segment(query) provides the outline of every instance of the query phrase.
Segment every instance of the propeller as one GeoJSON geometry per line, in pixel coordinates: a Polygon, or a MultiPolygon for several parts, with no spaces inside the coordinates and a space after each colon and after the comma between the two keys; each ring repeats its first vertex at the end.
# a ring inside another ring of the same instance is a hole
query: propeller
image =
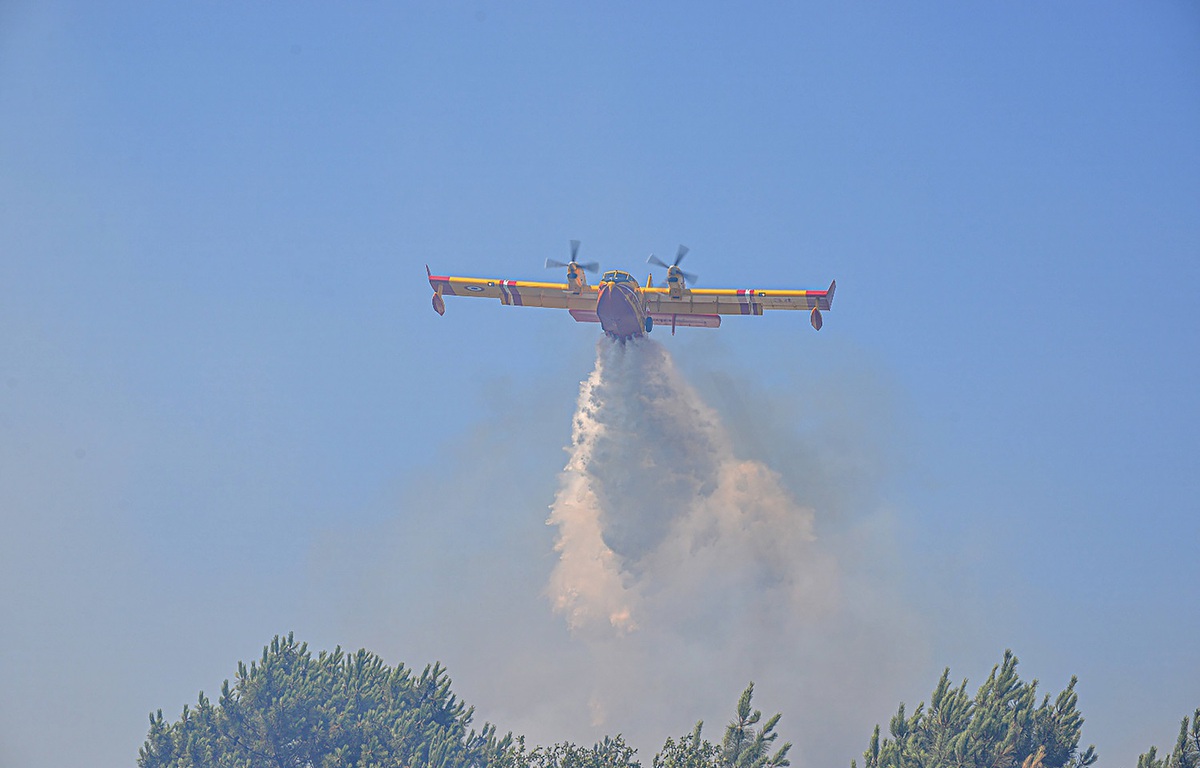
{"type": "Polygon", "coordinates": [[[683,277],[686,282],[690,284],[695,284],[697,280],[697,276],[691,273],[686,272],[679,268],[679,264],[689,251],[688,247],[681,244],[677,252],[674,262],[671,265],[666,263],[652,253],[647,262],[667,269],[669,275],[673,269],[683,277]]]}
{"type": "Polygon", "coordinates": [[[577,255],[581,244],[579,240],[570,240],[571,254],[571,261],[566,263],[553,259],[547,259],[545,264],[546,268],[570,268],[572,265],[587,272],[596,273],[599,268],[598,262],[577,263],[577,255]]]}

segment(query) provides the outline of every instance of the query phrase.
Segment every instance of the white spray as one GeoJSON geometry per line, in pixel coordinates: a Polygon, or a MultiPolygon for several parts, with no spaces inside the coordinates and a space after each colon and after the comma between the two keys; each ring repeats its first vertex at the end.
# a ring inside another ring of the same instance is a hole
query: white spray
{"type": "Polygon", "coordinates": [[[664,347],[646,338],[621,345],[601,340],[594,370],[581,387],[569,455],[548,523],[558,527],[558,560],[550,579],[549,594],[575,636],[615,657],[634,650],[685,676],[698,671],[680,667],[680,653],[693,652],[697,666],[707,665],[726,651],[762,658],[779,656],[765,647],[786,638],[794,624],[819,616],[835,603],[838,581],[835,559],[814,547],[813,510],[798,505],[783,488],[777,475],[762,463],[737,458],[718,416],[682,378],[664,347]]]}

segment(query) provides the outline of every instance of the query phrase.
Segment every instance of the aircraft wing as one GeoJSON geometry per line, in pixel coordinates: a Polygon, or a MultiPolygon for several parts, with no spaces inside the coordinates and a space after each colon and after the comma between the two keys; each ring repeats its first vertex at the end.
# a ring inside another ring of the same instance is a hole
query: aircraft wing
{"type": "Polygon", "coordinates": [[[812,323],[818,330],[821,325],[820,312],[830,310],[837,282],[831,282],[827,290],[722,289],[687,289],[681,298],[672,298],[667,288],[649,288],[643,289],[648,311],[655,315],[761,315],[768,310],[804,310],[812,313],[812,323]]]}
{"type": "Polygon", "coordinates": [[[834,281],[827,290],[688,289],[680,299],[673,299],[666,288],[650,288],[644,289],[648,310],[656,314],[725,314],[760,315],[767,310],[830,310],[836,286],[834,281]]]}
{"type": "Polygon", "coordinates": [[[434,306],[438,308],[440,296],[461,296],[497,299],[504,305],[554,308],[573,310],[595,310],[597,289],[593,286],[584,286],[580,292],[571,292],[569,284],[450,276],[435,276],[429,273],[429,283],[435,291],[434,306]]]}

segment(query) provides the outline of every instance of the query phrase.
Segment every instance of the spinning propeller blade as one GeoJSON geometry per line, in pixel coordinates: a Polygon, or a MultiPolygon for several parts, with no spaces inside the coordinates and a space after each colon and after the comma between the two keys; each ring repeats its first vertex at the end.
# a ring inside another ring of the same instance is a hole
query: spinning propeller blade
{"type": "MultiPolygon", "coordinates": [[[[667,269],[676,268],[690,250],[687,246],[681,244],[678,249],[674,262],[671,264],[667,264],[656,256],[651,254],[647,263],[662,267],[667,269]]],[[[695,284],[697,280],[697,276],[691,273],[679,269],[679,273],[688,284],[695,284]]]]}
{"type": "Polygon", "coordinates": [[[598,262],[576,263],[577,256],[581,243],[579,240],[570,240],[571,260],[568,264],[557,260],[548,258],[545,264],[546,268],[568,268],[573,265],[577,268],[592,273],[596,273],[599,268],[598,262]]]}
{"type": "MultiPolygon", "coordinates": [[[[678,249],[673,265],[677,267],[690,250],[686,245],[681,244],[678,249]]],[[[695,274],[684,271],[680,268],[680,273],[688,284],[695,284],[698,278],[695,274]]]]}

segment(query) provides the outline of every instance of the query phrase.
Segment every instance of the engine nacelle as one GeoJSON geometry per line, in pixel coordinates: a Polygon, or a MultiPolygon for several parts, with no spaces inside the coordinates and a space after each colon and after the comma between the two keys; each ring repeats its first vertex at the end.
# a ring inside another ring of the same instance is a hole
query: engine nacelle
{"type": "Polygon", "coordinates": [[[568,290],[572,293],[580,295],[587,286],[587,279],[583,269],[578,268],[573,262],[568,266],[567,275],[568,290]]]}
{"type": "Polygon", "coordinates": [[[822,328],[823,322],[821,313],[819,308],[814,307],[810,316],[810,321],[814,329],[818,331],[822,328]]]}
{"type": "Polygon", "coordinates": [[[683,298],[684,292],[686,286],[682,271],[678,266],[673,265],[668,268],[667,285],[671,298],[675,299],[679,299],[683,298]]]}

